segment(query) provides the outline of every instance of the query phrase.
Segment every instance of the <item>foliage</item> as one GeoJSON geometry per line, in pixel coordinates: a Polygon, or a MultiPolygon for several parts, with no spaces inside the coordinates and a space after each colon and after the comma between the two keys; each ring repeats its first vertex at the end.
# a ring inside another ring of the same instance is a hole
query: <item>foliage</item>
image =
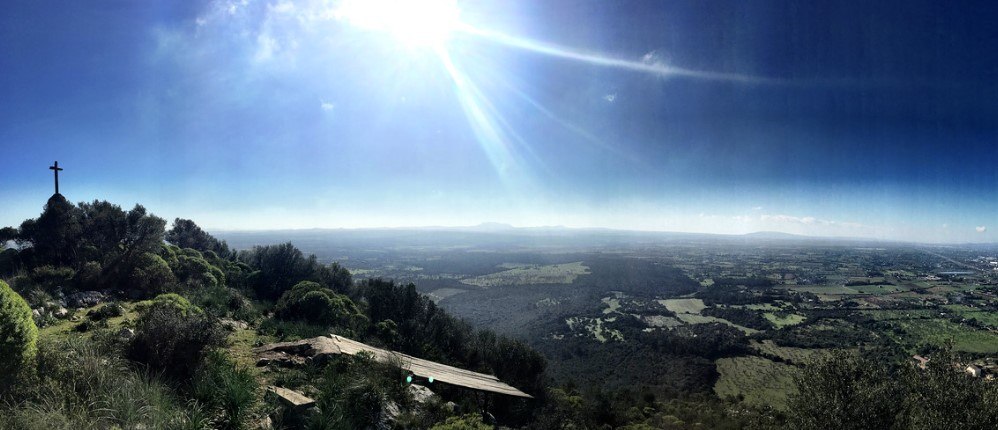
{"type": "Polygon", "coordinates": [[[52,291],[57,287],[67,285],[71,279],[75,276],[75,272],[72,268],[66,267],[56,267],[49,265],[45,265],[34,268],[31,272],[29,276],[30,281],[36,286],[48,291],[52,291]]]}
{"type": "Polygon", "coordinates": [[[302,281],[307,280],[314,281],[339,293],[347,292],[352,280],[348,271],[336,263],[326,266],[319,264],[314,255],[306,256],[290,242],[278,245],[256,246],[248,251],[242,251],[239,255],[239,259],[255,270],[247,280],[260,298],[275,300],[291,287],[302,281]]]}
{"type": "Polygon", "coordinates": [[[161,293],[167,291],[169,286],[176,281],[175,277],[168,264],[159,255],[149,252],[144,252],[137,260],[135,265],[128,279],[128,283],[131,289],[139,291],[145,295],[161,293]]]}
{"type": "Polygon", "coordinates": [[[443,422],[433,426],[430,430],[489,430],[494,427],[487,425],[482,422],[482,417],[478,414],[468,414],[466,415],[449,417],[443,422]]]}
{"type": "Polygon", "coordinates": [[[365,355],[336,358],[327,368],[319,386],[319,394],[317,398],[319,413],[314,416],[307,428],[322,429],[344,428],[349,429],[370,428],[385,423],[388,403],[392,402],[398,405],[406,405],[410,400],[398,368],[389,364],[380,363],[365,355]]]}
{"type": "Polygon", "coordinates": [[[330,331],[328,326],[315,325],[304,321],[287,321],[274,318],[267,318],[262,321],[258,329],[259,333],[275,337],[282,341],[290,341],[328,335],[330,331]]]}
{"type": "Polygon", "coordinates": [[[195,289],[186,293],[192,303],[207,312],[218,317],[223,317],[230,316],[236,319],[251,322],[256,320],[260,317],[260,313],[249,299],[245,297],[238,291],[232,288],[220,286],[195,289]]]}
{"type": "Polygon", "coordinates": [[[179,429],[208,429],[208,422],[198,404],[185,404],[172,393],[170,389],[155,378],[132,370],[111,350],[85,338],[75,338],[66,341],[42,342],[30,386],[22,386],[16,402],[0,404],[0,428],[10,429],[67,430],[121,428],[179,429]]]}
{"type": "Polygon", "coordinates": [[[363,316],[353,302],[347,297],[336,293],[331,290],[311,281],[301,281],[290,290],[284,293],[278,301],[275,307],[275,316],[287,320],[303,320],[312,324],[323,325],[336,325],[355,328],[363,328],[363,316]]]}
{"type": "Polygon", "coordinates": [[[758,312],[749,309],[723,306],[707,307],[701,311],[701,315],[712,316],[724,319],[736,324],[758,330],[768,330],[773,328],[773,324],[758,312]]]}
{"type": "Polygon", "coordinates": [[[901,370],[900,379],[905,394],[900,398],[893,399],[904,413],[897,420],[896,427],[907,429],[991,429],[998,428],[998,384],[971,377],[964,373],[962,367],[954,369],[951,363],[960,362],[948,349],[943,349],[930,360],[924,372],[912,366],[901,370]]]}
{"type": "Polygon", "coordinates": [[[92,310],[87,314],[89,319],[96,321],[106,320],[106,319],[123,315],[124,311],[121,305],[114,303],[107,303],[96,309],[92,310]]]}
{"type": "Polygon", "coordinates": [[[21,245],[30,244],[33,249],[34,255],[38,261],[58,266],[71,265],[76,262],[84,229],[80,222],[79,210],[65,199],[61,194],[54,194],[47,202],[41,215],[36,219],[24,221],[21,225],[16,240],[21,245]]]}
{"type": "Polygon", "coordinates": [[[174,294],[158,296],[143,312],[136,323],[135,335],[128,346],[128,358],[146,364],[155,371],[160,371],[171,377],[184,381],[192,375],[203,355],[213,348],[223,346],[228,335],[216,319],[193,306],[185,299],[174,294]]]}
{"type": "Polygon", "coordinates": [[[858,356],[838,353],[809,367],[795,381],[800,394],[790,397],[789,410],[790,426],[802,429],[835,428],[849,429],[876,428],[917,429],[955,428],[972,429],[988,429],[998,427],[998,387],[981,380],[969,377],[952,364],[960,361],[946,349],[933,356],[926,371],[911,366],[892,368],[882,362],[858,356]]]}
{"type": "Polygon", "coordinates": [[[198,251],[190,249],[190,254],[177,256],[176,264],[173,266],[174,272],[180,281],[185,283],[190,288],[214,287],[225,284],[225,276],[222,270],[205,260],[198,251]]]}
{"type": "Polygon", "coordinates": [[[223,352],[217,350],[208,353],[202,364],[195,373],[192,383],[192,396],[207,408],[217,412],[218,417],[214,424],[215,428],[226,429],[235,429],[244,428],[250,412],[256,401],[257,382],[249,370],[238,366],[223,352]]]}
{"type": "Polygon", "coordinates": [[[12,381],[11,375],[16,375],[35,353],[38,334],[36,325],[33,320],[31,310],[26,301],[9,287],[5,282],[0,281],[0,375],[5,375],[0,383],[0,393],[4,390],[7,383],[12,381]]]}
{"type": "Polygon", "coordinates": [[[165,233],[165,239],[166,241],[181,248],[191,248],[203,252],[213,252],[223,258],[229,258],[235,255],[229,248],[226,242],[217,239],[203,230],[192,221],[187,219],[176,218],[171,229],[165,233]]]}

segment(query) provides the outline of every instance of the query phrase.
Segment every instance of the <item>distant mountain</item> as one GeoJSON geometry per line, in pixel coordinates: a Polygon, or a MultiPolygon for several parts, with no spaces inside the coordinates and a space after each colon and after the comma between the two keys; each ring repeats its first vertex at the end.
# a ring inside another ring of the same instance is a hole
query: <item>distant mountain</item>
{"type": "Polygon", "coordinates": [[[820,239],[829,239],[827,238],[819,238],[811,236],[800,235],[775,231],[760,231],[741,235],[747,238],[775,240],[797,240],[820,239]]]}

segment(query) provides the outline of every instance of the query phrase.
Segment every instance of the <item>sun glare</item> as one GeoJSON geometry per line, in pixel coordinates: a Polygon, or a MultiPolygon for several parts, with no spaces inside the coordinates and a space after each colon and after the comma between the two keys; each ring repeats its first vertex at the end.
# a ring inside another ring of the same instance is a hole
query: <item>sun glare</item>
{"type": "Polygon", "coordinates": [[[459,11],[455,0],[344,0],[337,12],[338,16],[358,27],[390,33],[402,43],[409,46],[432,47],[439,47],[445,44],[459,23],[459,11]]]}

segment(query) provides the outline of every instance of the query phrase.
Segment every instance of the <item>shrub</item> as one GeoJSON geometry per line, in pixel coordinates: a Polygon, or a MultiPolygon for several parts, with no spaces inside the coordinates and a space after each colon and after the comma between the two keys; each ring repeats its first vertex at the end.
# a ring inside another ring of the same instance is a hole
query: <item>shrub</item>
{"type": "Polygon", "coordinates": [[[176,294],[168,294],[157,297],[143,312],[136,324],[136,333],[128,347],[128,358],[148,365],[153,369],[182,380],[188,379],[193,373],[204,354],[210,349],[224,345],[227,335],[217,320],[176,294]]]}
{"type": "Polygon", "coordinates": [[[206,356],[204,362],[197,371],[193,379],[192,390],[193,397],[209,408],[218,411],[216,424],[216,428],[231,429],[243,428],[252,407],[256,400],[257,383],[250,371],[233,363],[223,352],[216,350],[206,356]]]}
{"type": "Polygon", "coordinates": [[[135,267],[129,275],[128,282],[131,288],[150,295],[160,293],[167,290],[171,284],[175,283],[175,277],[169,266],[163,258],[156,254],[149,252],[145,252],[138,260],[135,267]]]}
{"type": "Polygon", "coordinates": [[[494,427],[484,424],[479,414],[467,414],[462,416],[455,416],[449,417],[443,422],[432,427],[431,430],[489,430],[494,427]]]}
{"type": "Polygon", "coordinates": [[[0,375],[5,375],[0,383],[0,391],[9,380],[8,375],[15,375],[35,353],[38,334],[37,329],[32,317],[32,312],[26,301],[9,287],[5,282],[0,281],[0,375]]]}
{"type": "Polygon", "coordinates": [[[336,293],[315,282],[303,281],[297,284],[290,290],[284,293],[278,301],[275,308],[275,315],[279,318],[290,320],[303,320],[313,324],[349,326],[355,322],[356,317],[361,315],[357,307],[348,297],[336,293]]]}
{"type": "Polygon", "coordinates": [[[107,303],[100,307],[91,311],[87,314],[90,320],[97,321],[105,320],[109,318],[121,316],[124,314],[124,309],[118,303],[107,303]]]}

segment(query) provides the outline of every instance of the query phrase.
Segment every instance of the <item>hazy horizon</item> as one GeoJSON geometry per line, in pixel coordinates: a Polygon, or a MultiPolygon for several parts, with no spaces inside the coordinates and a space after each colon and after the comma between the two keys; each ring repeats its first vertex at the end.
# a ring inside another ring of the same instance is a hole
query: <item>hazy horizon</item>
{"type": "Polygon", "coordinates": [[[0,18],[0,90],[0,159],[7,161],[0,177],[1,227],[35,217],[52,191],[51,162],[61,163],[60,192],[73,202],[103,199],[127,207],[139,202],[164,219],[188,218],[211,230],[473,226],[487,221],[517,225],[726,234],[770,231],[818,237],[850,237],[930,243],[994,243],[998,214],[998,138],[998,55],[994,50],[996,5],[948,6],[928,1],[822,4],[792,2],[676,1],[672,2],[512,1],[260,1],[228,0],[177,4],[14,2],[0,18]]]}

